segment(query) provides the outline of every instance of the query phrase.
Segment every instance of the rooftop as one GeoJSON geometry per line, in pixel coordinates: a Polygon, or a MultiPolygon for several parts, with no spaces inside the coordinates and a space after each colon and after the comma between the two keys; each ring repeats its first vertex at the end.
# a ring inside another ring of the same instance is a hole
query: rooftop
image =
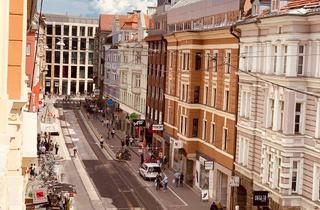
{"type": "Polygon", "coordinates": [[[46,18],[46,22],[55,22],[68,23],[93,24],[98,25],[98,19],[94,18],[83,17],[77,16],[71,16],[59,14],[44,14],[45,18],[46,18]]]}

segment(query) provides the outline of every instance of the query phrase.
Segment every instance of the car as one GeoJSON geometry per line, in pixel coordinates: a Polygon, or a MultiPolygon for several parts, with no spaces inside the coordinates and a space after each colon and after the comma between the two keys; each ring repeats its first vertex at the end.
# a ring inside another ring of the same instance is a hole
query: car
{"type": "Polygon", "coordinates": [[[139,174],[146,180],[149,179],[147,180],[155,179],[159,172],[160,174],[161,172],[161,168],[159,164],[155,163],[144,163],[140,166],[139,170],[139,174]]]}

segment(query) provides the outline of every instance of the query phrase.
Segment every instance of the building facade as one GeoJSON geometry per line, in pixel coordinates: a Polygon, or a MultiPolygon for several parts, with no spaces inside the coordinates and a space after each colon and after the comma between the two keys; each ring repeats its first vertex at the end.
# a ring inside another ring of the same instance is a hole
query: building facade
{"type": "Polygon", "coordinates": [[[165,128],[165,136],[170,139],[170,150],[169,157],[170,165],[173,169],[182,171],[185,175],[186,183],[198,190],[208,190],[209,197],[219,202],[227,209],[231,209],[232,199],[232,190],[228,183],[233,175],[235,151],[236,133],[237,98],[238,92],[237,85],[238,53],[239,48],[238,39],[232,33],[231,26],[238,18],[243,6],[240,1],[227,2],[222,0],[193,2],[195,1],[179,1],[169,9],[167,22],[169,35],[165,36],[168,43],[167,52],[168,57],[166,77],[165,110],[164,124],[165,128]],[[197,11],[205,11],[200,13],[197,11]]]}
{"type": "Polygon", "coordinates": [[[13,209],[22,210],[26,208],[25,201],[26,186],[29,178],[26,171],[31,161],[35,161],[37,157],[37,133],[36,129],[30,129],[30,126],[37,128],[37,113],[27,112],[28,108],[28,93],[31,90],[27,88],[26,63],[26,35],[36,11],[37,1],[29,1],[21,0],[17,1],[11,0],[3,2],[0,8],[0,23],[2,27],[0,29],[0,54],[1,58],[0,63],[0,132],[0,193],[0,209],[13,209]]]}
{"type": "Polygon", "coordinates": [[[237,151],[235,167],[236,175],[240,177],[240,185],[235,192],[235,202],[243,209],[257,209],[252,206],[253,191],[269,191],[269,207],[274,210],[291,209],[319,209],[320,191],[319,185],[320,181],[319,137],[320,131],[320,53],[319,30],[320,17],[319,12],[319,1],[294,1],[253,1],[252,12],[249,16],[237,24],[237,28],[241,31],[240,44],[239,87],[237,151]]]}
{"type": "Polygon", "coordinates": [[[161,148],[164,155],[169,156],[169,148],[170,144],[169,140],[166,141],[163,137],[163,131],[157,131],[153,132],[151,128],[153,124],[163,125],[165,109],[164,100],[165,87],[167,66],[167,42],[164,37],[167,32],[167,15],[166,13],[171,6],[171,1],[165,0],[158,0],[156,9],[155,13],[151,16],[150,21],[150,28],[148,31],[148,35],[145,39],[148,44],[148,60],[147,91],[146,112],[146,116],[147,128],[150,128],[146,132],[146,140],[149,144],[153,143],[156,148],[161,148]]]}
{"type": "Polygon", "coordinates": [[[94,39],[97,27],[98,27],[98,20],[94,19],[79,17],[73,17],[61,15],[47,14],[45,15],[47,23],[46,32],[47,41],[46,61],[48,68],[45,85],[45,91],[53,94],[62,95],[81,94],[90,93],[94,90],[93,75],[94,45],[94,39]]]}

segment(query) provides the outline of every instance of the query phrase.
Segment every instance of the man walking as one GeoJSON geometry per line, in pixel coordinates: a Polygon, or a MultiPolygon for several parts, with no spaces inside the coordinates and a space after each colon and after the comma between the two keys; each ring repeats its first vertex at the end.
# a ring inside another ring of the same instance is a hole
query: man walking
{"type": "Polygon", "coordinates": [[[174,173],[175,180],[174,178],[175,182],[176,187],[180,186],[179,185],[179,182],[181,173],[179,171],[176,171],[175,175],[174,173]]]}
{"type": "Polygon", "coordinates": [[[111,132],[112,138],[114,138],[115,132],[114,127],[111,132]]]}
{"type": "Polygon", "coordinates": [[[100,146],[102,150],[103,148],[104,140],[102,135],[100,138],[100,146]]]}
{"type": "Polygon", "coordinates": [[[77,153],[77,147],[75,146],[73,147],[74,157],[76,157],[77,153]]]}
{"type": "Polygon", "coordinates": [[[56,142],[54,148],[55,146],[55,154],[57,155],[58,154],[59,146],[58,142],[56,142]]]}

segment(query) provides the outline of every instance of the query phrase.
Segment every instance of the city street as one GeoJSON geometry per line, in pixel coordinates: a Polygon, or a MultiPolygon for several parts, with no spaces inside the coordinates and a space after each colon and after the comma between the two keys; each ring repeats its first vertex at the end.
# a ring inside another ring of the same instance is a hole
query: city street
{"type": "MultiPolygon", "coordinates": [[[[62,123],[63,131],[68,146],[72,155],[73,151],[72,151],[73,146],[77,147],[78,153],[76,158],[73,157],[74,163],[78,158],[82,161],[80,166],[85,169],[85,173],[89,176],[89,179],[85,179],[84,185],[93,185],[95,190],[98,195],[99,200],[95,199],[91,199],[91,202],[95,209],[137,209],[163,209],[157,200],[152,196],[148,190],[148,186],[141,183],[128,165],[124,162],[112,160],[106,152],[101,150],[95,138],[87,128],[84,121],[82,120],[78,109],[69,109],[66,105],[66,109],[59,109],[59,113],[63,113],[65,116],[60,116],[62,123]],[[68,133],[64,132],[66,131],[65,126],[67,127],[68,133]],[[69,142],[70,138],[72,142],[69,142]]],[[[86,203],[85,201],[77,200],[81,203],[86,203]]],[[[87,193],[96,193],[91,191],[87,193]]],[[[83,174],[79,176],[84,176],[83,174]]]]}

